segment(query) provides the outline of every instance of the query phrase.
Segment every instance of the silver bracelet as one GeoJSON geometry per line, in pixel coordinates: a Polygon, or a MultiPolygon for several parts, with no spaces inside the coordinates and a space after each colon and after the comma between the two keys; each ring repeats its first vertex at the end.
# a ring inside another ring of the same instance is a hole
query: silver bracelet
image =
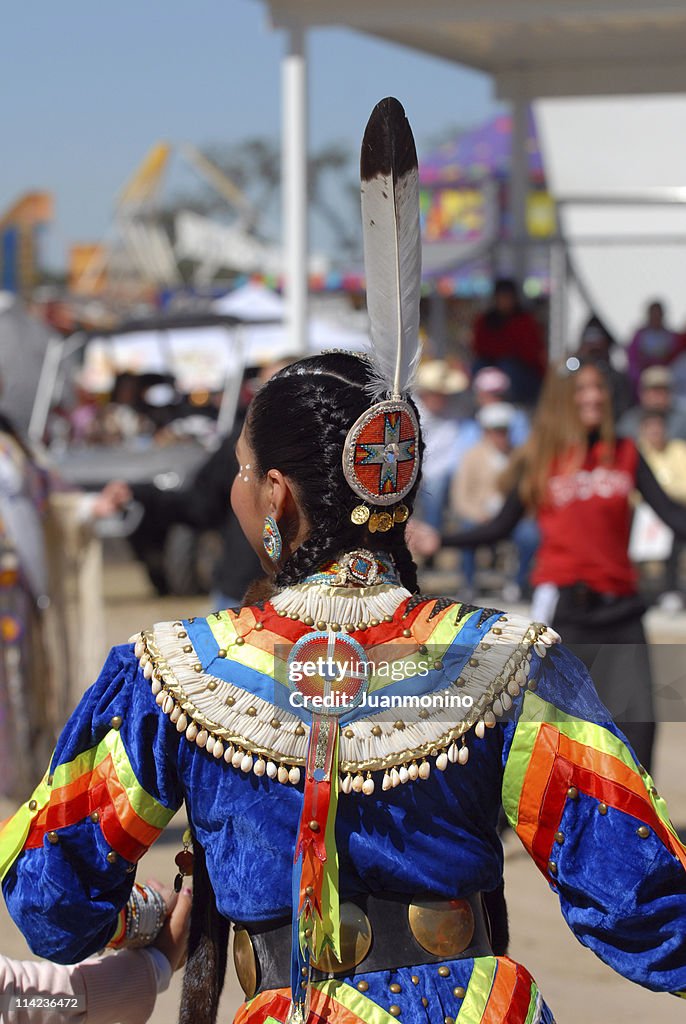
{"type": "Polygon", "coordinates": [[[136,885],[130,895],[126,910],[126,935],[123,945],[130,947],[140,947],[149,945],[156,939],[164,924],[167,912],[166,902],[160,893],[155,889],[149,886],[140,886],[136,885]]]}

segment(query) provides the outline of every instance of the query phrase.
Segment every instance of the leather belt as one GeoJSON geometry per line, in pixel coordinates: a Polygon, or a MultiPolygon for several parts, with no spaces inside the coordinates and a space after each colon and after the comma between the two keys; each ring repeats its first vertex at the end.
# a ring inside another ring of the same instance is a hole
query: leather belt
{"type": "MultiPolygon", "coordinates": [[[[341,904],[341,961],[336,961],[328,949],[312,970],[312,980],[443,962],[448,960],[492,955],[488,920],[482,904],[481,894],[477,893],[463,899],[451,900],[395,894],[377,894],[354,898],[341,904]]],[[[239,981],[248,999],[265,990],[290,987],[292,925],[290,919],[261,925],[235,924],[234,961],[239,981]]]]}

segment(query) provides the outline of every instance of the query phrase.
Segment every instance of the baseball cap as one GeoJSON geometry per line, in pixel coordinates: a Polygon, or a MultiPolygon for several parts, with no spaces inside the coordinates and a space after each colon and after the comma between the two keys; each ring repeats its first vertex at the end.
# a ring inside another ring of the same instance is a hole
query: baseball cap
{"type": "Polygon", "coordinates": [[[419,367],[417,380],[419,388],[436,393],[446,395],[457,394],[465,390],[468,385],[468,377],[464,372],[450,365],[445,359],[434,359],[423,362],[419,367]]]}
{"type": "Polygon", "coordinates": [[[667,388],[671,388],[673,381],[673,376],[671,370],[665,366],[654,366],[644,369],[640,376],[639,383],[641,388],[657,388],[662,387],[667,388]]]}
{"type": "Polygon", "coordinates": [[[509,390],[511,382],[509,376],[503,371],[498,368],[499,367],[485,367],[477,372],[473,379],[473,390],[489,393],[503,394],[509,390]]]}
{"type": "Polygon", "coordinates": [[[508,403],[502,402],[496,402],[483,407],[477,414],[477,418],[479,423],[483,429],[509,429],[512,424],[515,412],[514,407],[508,403]]]}

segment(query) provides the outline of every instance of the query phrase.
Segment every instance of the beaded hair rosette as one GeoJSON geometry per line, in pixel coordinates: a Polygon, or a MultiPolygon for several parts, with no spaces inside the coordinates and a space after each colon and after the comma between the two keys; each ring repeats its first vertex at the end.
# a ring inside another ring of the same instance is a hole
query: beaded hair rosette
{"type": "Polygon", "coordinates": [[[419,425],[414,411],[408,403],[401,401],[379,402],[357,419],[346,439],[343,461],[344,475],[351,489],[360,497],[378,506],[392,505],[402,500],[413,487],[419,471],[418,446],[419,425]]]}

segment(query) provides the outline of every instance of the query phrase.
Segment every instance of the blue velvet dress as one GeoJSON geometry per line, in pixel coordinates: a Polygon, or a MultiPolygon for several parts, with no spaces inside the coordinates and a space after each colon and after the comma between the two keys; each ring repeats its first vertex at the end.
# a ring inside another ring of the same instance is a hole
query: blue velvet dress
{"type": "MultiPolygon", "coordinates": [[[[364,624],[366,646],[392,642],[428,649],[433,660],[427,677],[388,684],[393,693],[414,689],[430,694],[455,685],[476,695],[472,710],[446,725],[444,716],[409,726],[357,707],[341,722],[341,788],[335,825],[341,899],[368,893],[427,893],[451,899],[494,890],[502,880],[503,854],[496,827],[500,806],[559,900],[562,913],[577,938],[617,972],[652,990],[682,994],[686,986],[686,856],[656,790],[604,710],[581,663],[530,624],[499,613],[432,599],[411,598],[375,625],[364,624]],[[357,791],[355,764],[375,783],[373,793],[357,791]],[[378,751],[367,727],[381,721],[378,751]],[[459,756],[460,744],[469,748],[469,760],[459,756]]],[[[137,862],[185,800],[196,841],[203,845],[219,909],[229,920],[252,923],[280,918],[291,911],[293,857],[302,806],[308,715],[283,703],[285,688],[263,669],[280,644],[292,645],[309,627],[282,615],[269,603],[200,619],[163,624],[137,642],[113,649],[97,682],[85,695],[59,740],[49,771],[33,796],[0,831],[0,868],[7,907],[35,953],[68,964],[101,950],[113,938],[134,880],[137,862]]],[[[428,1021],[548,1022],[553,1019],[530,974],[505,956],[447,961],[447,974],[428,964],[317,982],[311,1012],[329,1020],[422,1024],[428,1021]]],[[[289,1003],[286,991],[262,992],[238,1013],[245,1021],[285,1020],[289,1003]]]]}

